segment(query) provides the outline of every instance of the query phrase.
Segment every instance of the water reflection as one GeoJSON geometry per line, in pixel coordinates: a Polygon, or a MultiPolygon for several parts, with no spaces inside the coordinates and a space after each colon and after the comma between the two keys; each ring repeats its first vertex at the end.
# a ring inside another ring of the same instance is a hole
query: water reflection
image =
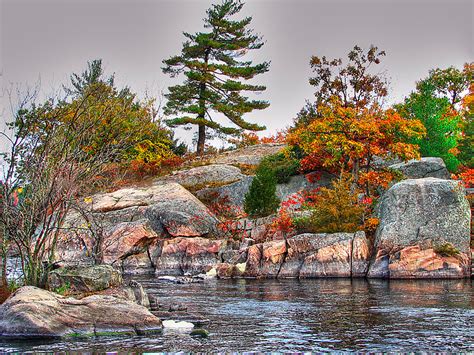
{"type": "Polygon", "coordinates": [[[355,279],[279,280],[240,280],[218,281],[201,284],[178,285],[161,283],[145,277],[142,281],[150,293],[156,294],[162,303],[184,303],[189,311],[212,319],[208,329],[211,335],[206,339],[163,334],[152,338],[142,337],[128,338],[98,338],[80,342],[63,342],[36,344],[14,344],[0,343],[0,350],[30,350],[39,351],[84,350],[107,351],[115,350],[132,351],[336,351],[474,351],[474,332],[472,325],[474,318],[473,304],[474,290],[470,280],[392,281],[355,279]]]}

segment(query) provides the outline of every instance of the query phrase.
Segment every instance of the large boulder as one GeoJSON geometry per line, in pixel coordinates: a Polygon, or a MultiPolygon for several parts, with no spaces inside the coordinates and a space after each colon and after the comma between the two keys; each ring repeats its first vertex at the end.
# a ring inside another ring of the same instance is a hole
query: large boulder
{"type": "Polygon", "coordinates": [[[375,256],[371,263],[368,276],[386,278],[460,278],[470,276],[470,208],[462,185],[457,181],[432,178],[404,180],[394,185],[382,196],[378,209],[380,223],[376,233],[375,246],[375,256]]]}
{"type": "Polygon", "coordinates": [[[443,179],[450,179],[450,174],[442,158],[434,157],[425,157],[418,160],[411,160],[391,165],[388,167],[391,169],[400,171],[406,178],[411,179],[416,179],[430,177],[438,178],[443,179]]]}
{"type": "Polygon", "coordinates": [[[188,237],[209,236],[216,232],[217,219],[202,202],[179,184],[162,182],[153,186],[138,188],[128,188],[109,193],[95,195],[87,199],[83,207],[83,213],[72,212],[66,217],[66,221],[58,238],[55,250],[55,260],[62,265],[77,265],[92,264],[98,261],[120,267],[127,273],[144,273],[153,272],[153,260],[160,251],[160,239],[184,236],[188,237]]]}
{"type": "Polygon", "coordinates": [[[93,196],[91,204],[93,212],[104,212],[115,211],[131,207],[142,206],[146,206],[144,213],[145,217],[149,219],[152,226],[160,232],[164,229],[168,233],[172,236],[201,236],[213,232],[217,221],[214,215],[193,195],[179,184],[175,183],[160,183],[146,188],[129,188],[123,189],[110,193],[97,195],[93,196]]]}
{"type": "Polygon", "coordinates": [[[5,337],[28,338],[49,338],[53,337],[109,335],[116,334],[141,335],[150,332],[161,331],[162,327],[160,319],[150,313],[148,309],[133,302],[110,296],[94,295],[81,299],[67,298],[45,290],[30,286],[19,288],[5,303],[0,306],[0,336],[5,337]]]}
{"type": "Polygon", "coordinates": [[[64,291],[72,294],[77,293],[89,293],[104,290],[108,288],[121,286],[123,281],[121,273],[109,265],[95,265],[97,266],[74,267],[64,267],[51,271],[48,276],[48,285],[50,290],[64,289],[64,291]]]}
{"type": "Polygon", "coordinates": [[[194,190],[205,187],[207,185],[224,185],[239,181],[245,177],[241,172],[239,168],[234,166],[223,164],[210,164],[212,165],[207,165],[184,170],[177,171],[170,175],[159,179],[159,181],[164,181],[175,182],[187,188],[194,190]]]}

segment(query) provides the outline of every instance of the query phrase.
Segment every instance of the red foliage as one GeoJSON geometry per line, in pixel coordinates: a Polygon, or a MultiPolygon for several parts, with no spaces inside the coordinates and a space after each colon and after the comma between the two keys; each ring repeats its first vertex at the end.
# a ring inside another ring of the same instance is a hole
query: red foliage
{"type": "Polygon", "coordinates": [[[453,178],[460,180],[461,180],[466,188],[474,188],[474,169],[470,168],[466,168],[456,175],[453,175],[453,178]]]}

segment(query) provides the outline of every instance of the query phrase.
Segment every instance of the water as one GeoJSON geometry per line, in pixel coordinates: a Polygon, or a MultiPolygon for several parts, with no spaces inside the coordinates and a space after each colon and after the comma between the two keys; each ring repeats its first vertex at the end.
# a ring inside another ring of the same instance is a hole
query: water
{"type": "Polygon", "coordinates": [[[206,328],[210,334],[208,339],[167,333],[150,337],[101,337],[85,340],[32,343],[0,343],[0,351],[135,351],[142,352],[165,351],[221,352],[228,351],[286,351],[290,352],[311,351],[436,351],[441,352],[474,351],[474,289],[472,280],[397,281],[334,279],[298,280],[222,280],[201,284],[178,285],[158,282],[145,277],[142,281],[150,293],[156,294],[163,304],[181,303],[188,306],[188,311],[208,318],[212,321],[206,328]]]}

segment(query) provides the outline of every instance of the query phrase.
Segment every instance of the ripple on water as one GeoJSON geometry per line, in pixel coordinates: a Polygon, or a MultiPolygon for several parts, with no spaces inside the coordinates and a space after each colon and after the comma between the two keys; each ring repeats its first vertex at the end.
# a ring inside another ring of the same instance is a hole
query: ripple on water
{"type": "Polygon", "coordinates": [[[0,351],[92,351],[183,352],[280,351],[296,352],[307,351],[371,351],[375,352],[438,351],[452,352],[461,351],[474,351],[473,308],[474,292],[471,281],[445,280],[422,282],[411,281],[395,282],[340,279],[299,280],[240,280],[218,281],[201,284],[180,285],[161,283],[150,277],[141,280],[149,292],[155,294],[163,304],[181,303],[187,306],[189,311],[203,315],[212,321],[207,328],[210,334],[209,338],[198,338],[183,334],[164,334],[151,337],[132,337],[128,338],[104,337],[85,340],[33,343],[0,343],[0,351]]]}

